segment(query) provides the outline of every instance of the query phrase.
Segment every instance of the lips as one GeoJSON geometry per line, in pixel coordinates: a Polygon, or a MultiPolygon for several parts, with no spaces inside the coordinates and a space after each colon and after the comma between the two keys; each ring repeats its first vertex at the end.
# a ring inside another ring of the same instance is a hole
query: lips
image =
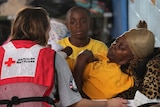
{"type": "Polygon", "coordinates": [[[82,35],[84,33],[82,32],[76,32],[77,35],[82,35]]]}

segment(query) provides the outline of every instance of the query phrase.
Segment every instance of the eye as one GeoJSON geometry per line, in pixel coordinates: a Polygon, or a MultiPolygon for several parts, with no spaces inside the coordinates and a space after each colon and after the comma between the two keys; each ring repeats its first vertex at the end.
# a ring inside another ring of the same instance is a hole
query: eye
{"type": "Polygon", "coordinates": [[[117,42],[116,44],[118,49],[122,50],[123,52],[125,49],[125,45],[121,42],[117,42]]]}
{"type": "Polygon", "coordinates": [[[82,18],[80,22],[82,23],[80,24],[87,24],[87,20],[88,19],[84,18],[83,19],[82,18]]]}
{"type": "Polygon", "coordinates": [[[71,20],[70,23],[71,25],[75,25],[76,22],[73,20],[71,20]]]}
{"type": "Polygon", "coordinates": [[[125,47],[123,45],[119,45],[119,49],[123,51],[125,50],[125,47]]]}

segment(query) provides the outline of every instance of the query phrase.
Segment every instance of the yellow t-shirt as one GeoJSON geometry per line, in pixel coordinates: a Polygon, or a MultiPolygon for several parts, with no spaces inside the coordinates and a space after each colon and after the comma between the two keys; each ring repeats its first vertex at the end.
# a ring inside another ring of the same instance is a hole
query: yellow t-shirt
{"type": "MultiPolygon", "coordinates": [[[[115,63],[113,63],[109,62],[109,60],[106,56],[106,55],[102,53],[100,54],[96,54],[95,56],[101,60],[97,61],[88,64],[84,72],[83,79],[83,86],[82,90],[92,99],[94,100],[103,99],[109,99],[124,91],[128,89],[134,85],[134,82],[133,77],[126,74],[121,71],[120,66],[115,63]]],[[[71,69],[72,69],[74,65],[74,61],[69,59],[67,60],[71,69]]]]}
{"type": "Polygon", "coordinates": [[[117,95],[117,94],[122,92],[128,89],[134,85],[134,82],[133,77],[126,74],[121,71],[120,66],[115,63],[113,63],[109,62],[109,60],[106,56],[102,55],[98,54],[100,55],[95,55],[101,60],[88,64],[88,65],[85,70],[83,77],[84,81],[83,86],[83,90],[86,94],[87,95],[92,99],[109,99],[117,95]]]}
{"type": "Polygon", "coordinates": [[[69,40],[69,37],[67,37],[63,39],[58,42],[61,46],[65,48],[66,46],[70,46],[73,50],[73,53],[68,57],[72,59],[76,59],[76,58],[80,52],[86,49],[91,50],[93,53],[94,54],[101,52],[106,52],[107,54],[108,49],[107,45],[104,43],[100,41],[90,38],[90,42],[88,43],[89,44],[83,47],[77,47],[71,44],[69,40]]]}

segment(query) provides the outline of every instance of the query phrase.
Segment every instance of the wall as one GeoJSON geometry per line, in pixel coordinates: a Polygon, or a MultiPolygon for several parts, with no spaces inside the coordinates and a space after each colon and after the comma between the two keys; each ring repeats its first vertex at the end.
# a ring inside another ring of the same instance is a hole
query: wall
{"type": "Polygon", "coordinates": [[[111,32],[111,36],[112,34],[113,38],[115,38],[120,35],[125,31],[128,30],[128,0],[112,0],[113,14],[113,26],[111,32]]]}
{"type": "Polygon", "coordinates": [[[159,30],[160,24],[160,0],[128,0],[128,21],[129,29],[131,28],[135,28],[139,20],[144,20],[146,21],[148,25],[148,29],[149,29],[155,34],[156,40],[155,47],[160,47],[160,28],[159,30]]]}

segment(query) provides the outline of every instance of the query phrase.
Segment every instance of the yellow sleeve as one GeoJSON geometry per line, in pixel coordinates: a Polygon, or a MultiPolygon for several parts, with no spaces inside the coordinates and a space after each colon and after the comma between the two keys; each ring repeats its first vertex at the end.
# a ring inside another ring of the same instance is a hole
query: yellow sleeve
{"type": "Polygon", "coordinates": [[[74,65],[76,60],[69,58],[66,59],[66,60],[68,64],[70,69],[72,70],[70,71],[73,71],[74,65]]]}
{"type": "Polygon", "coordinates": [[[94,54],[101,53],[107,53],[108,52],[108,48],[106,44],[104,42],[97,40],[91,39],[90,44],[90,45],[92,48],[91,49],[94,54]]]}

